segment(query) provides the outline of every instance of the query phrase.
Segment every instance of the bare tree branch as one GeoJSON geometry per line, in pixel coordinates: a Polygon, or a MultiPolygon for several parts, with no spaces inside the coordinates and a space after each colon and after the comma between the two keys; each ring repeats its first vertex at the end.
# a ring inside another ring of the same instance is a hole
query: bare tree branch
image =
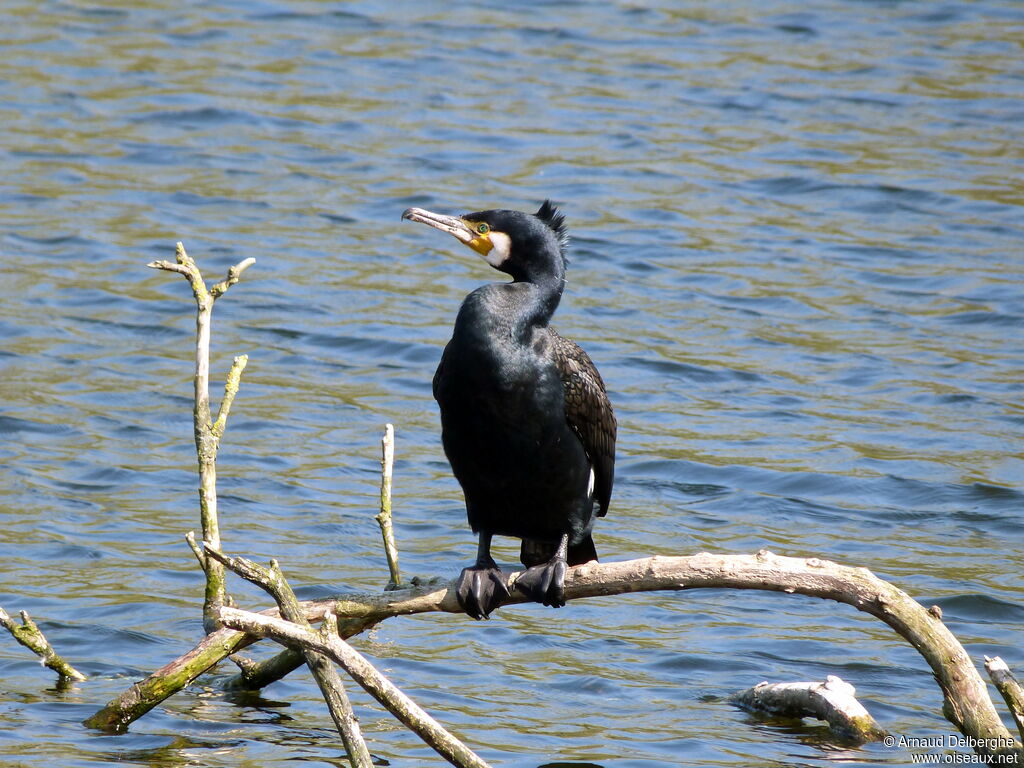
{"type": "Polygon", "coordinates": [[[207,559],[205,554],[196,541],[194,531],[189,531],[185,536],[186,541],[198,561],[201,568],[205,571],[207,567],[207,559]]]}
{"type": "MultiPolygon", "coordinates": [[[[196,362],[194,380],[194,430],[200,478],[199,496],[203,540],[209,542],[216,548],[220,548],[220,540],[216,480],[216,457],[232,403],[238,390],[241,373],[247,362],[247,356],[236,357],[226,382],[225,393],[216,422],[212,422],[209,391],[211,318],[214,301],[226,292],[229,286],[237,283],[241,273],[256,261],[251,257],[230,268],[226,279],[208,290],[199,268],[180,242],[176,244],[176,259],[174,263],[162,260],[149,263],[148,267],[179,273],[189,280],[197,306],[196,325],[196,362]]],[[[200,559],[206,578],[206,586],[204,602],[204,625],[208,633],[215,630],[217,609],[226,602],[225,578],[222,565],[217,560],[200,559]]]]}
{"type": "Polygon", "coordinates": [[[215,421],[210,426],[210,431],[219,440],[223,436],[226,426],[227,419],[232,405],[239,389],[241,375],[248,362],[248,355],[243,355],[234,357],[232,366],[226,378],[224,395],[215,421]]]}
{"type": "Polygon", "coordinates": [[[291,647],[301,647],[329,656],[398,719],[453,765],[463,768],[489,768],[488,764],[457,739],[377,670],[356,650],[336,636],[326,637],[286,621],[232,608],[225,608],[220,612],[223,625],[253,634],[266,636],[291,647]]]}
{"type": "Polygon", "coordinates": [[[394,453],[394,429],[392,424],[388,423],[385,427],[385,431],[382,441],[382,465],[380,500],[380,512],[375,518],[381,529],[390,576],[387,589],[392,590],[398,588],[401,583],[397,547],[394,535],[392,520],[392,484],[394,453]]]}
{"type": "Polygon", "coordinates": [[[58,673],[59,677],[66,680],[83,681],[87,680],[86,676],[79,672],[61,657],[53,648],[42,632],[26,611],[19,612],[23,624],[18,625],[3,608],[0,608],[0,625],[4,626],[11,634],[15,640],[38,655],[42,664],[58,673]]]}
{"type": "MultiPolygon", "coordinates": [[[[680,557],[655,557],[615,563],[590,563],[568,569],[565,589],[567,600],[644,591],[707,588],[756,589],[800,594],[845,603],[884,621],[919,651],[931,668],[944,696],[943,714],[964,734],[987,749],[990,744],[1016,742],[999,718],[983,681],[961,644],[937,618],[895,586],[876,577],[868,570],[816,559],[782,557],[763,550],[755,555],[716,555],[705,553],[680,557]]],[[[349,636],[360,630],[345,626],[346,619],[369,627],[391,616],[437,611],[460,613],[452,582],[440,586],[417,586],[379,593],[349,594],[302,604],[308,621],[320,620],[329,609],[342,621],[342,635],[349,636]]],[[[95,727],[123,726],[191,681],[169,684],[156,673],[133,688],[137,696],[123,694],[88,721],[95,727]]],[[[223,629],[192,651],[210,666],[246,644],[245,635],[223,629]]],[[[524,602],[528,599],[513,589],[517,573],[508,577],[512,593],[506,604],[524,602]]]]}
{"type": "Polygon", "coordinates": [[[1012,673],[1006,663],[999,657],[990,658],[986,656],[984,660],[986,670],[993,683],[1002,696],[1006,704],[1022,738],[1024,741],[1024,689],[1012,673]]]}
{"type": "MultiPolygon", "coordinates": [[[[389,581],[386,589],[392,590],[400,587],[400,573],[398,561],[398,552],[393,530],[391,510],[391,490],[394,455],[394,430],[392,424],[386,424],[382,444],[382,470],[380,512],[375,518],[380,526],[389,568],[389,581]]],[[[264,687],[286,676],[305,663],[304,657],[291,649],[286,648],[272,657],[258,662],[247,660],[243,662],[233,659],[239,665],[239,674],[225,683],[225,687],[235,689],[255,689],[264,687]]]]}
{"type": "MultiPolygon", "coordinates": [[[[86,727],[113,733],[125,732],[131,723],[143,716],[167,698],[183,689],[223,660],[252,644],[259,639],[231,629],[222,628],[208,634],[191,650],[135,683],[83,722],[86,727]]],[[[339,621],[339,635],[344,638],[358,634],[378,622],[364,619],[339,621]]],[[[322,604],[318,609],[309,603],[300,603],[309,621],[322,621],[327,609],[322,604]]],[[[262,615],[279,616],[278,608],[264,610],[262,615]]],[[[303,665],[304,660],[299,654],[299,660],[293,669],[303,665]]]]}
{"type": "Polygon", "coordinates": [[[241,659],[236,655],[229,657],[239,668],[239,673],[223,683],[224,688],[230,690],[258,690],[282,679],[305,664],[305,657],[299,652],[286,648],[273,656],[260,661],[253,661],[249,659],[241,659]]]}
{"type": "MultiPolygon", "coordinates": [[[[324,655],[311,650],[305,650],[302,656],[317,682],[328,706],[353,768],[373,768],[372,759],[365,743],[352,707],[336,669],[324,655]]],[[[259,586],[274,598],[284,619],[303,629],[310,630],[310,626],[291,587],[288,583],[276,560],[272,560],[269,570],[244,558],[228,557],[206,544],[207,556],[216,560],[243,578],[259,586]]],[[[325,626],[331,625],[337,633],[337,622],[331,613],[325,616],[325,626]]]]}
{"type": "Polygon", "coordinates": [[[240,278],[241,274],[249,267],[256,262],[256,258],[250,257],[245,259],[241,262],[229,268],[227,276],[225,280],[212,286],[210,293],[215,300],[224,294],[230,286],[236,284],[240,278]]]}

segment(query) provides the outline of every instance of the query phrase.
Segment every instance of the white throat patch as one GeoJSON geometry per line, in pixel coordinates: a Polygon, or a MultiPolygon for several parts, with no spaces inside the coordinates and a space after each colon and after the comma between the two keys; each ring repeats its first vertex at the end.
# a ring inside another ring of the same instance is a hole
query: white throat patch
{"type": "Polygon", "coordinates": [[[485,261],[493,267],[498,268],[509,258],[511,247],[511,242],[509,236],[502,232],[492,231],[489,236],[492,247],[484,257],[485,261]]]}

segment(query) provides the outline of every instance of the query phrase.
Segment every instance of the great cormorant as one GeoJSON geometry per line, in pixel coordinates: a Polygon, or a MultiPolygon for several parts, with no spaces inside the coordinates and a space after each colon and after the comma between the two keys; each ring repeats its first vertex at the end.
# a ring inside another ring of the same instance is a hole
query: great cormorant
{"type": "Polygon", "coordinates": [[[564,605],[564,578],[567,567],[598,559],[591,533],[595,517],[606,515],[613,485],[616,422],[601,376],[584,350],[548,326],[563,294],[567,237],[563,215],[547,200],[535,214],[509,210],[490,210],[452,217],[416,208],[407,209],[401,217],[451,233],[495,268],[512,276],[512,282],[484,285],[465,297],[433,380],[433,392],[440,408],[444,450],[464,493],[470,527],[480,536],[476,564],[461,571],[456,592],[460,605],[471,617],[486,618],[508,594],[505,577],[489,553],[494,534],[522,538],[521,559],[527,570],[516,580],[516,587],[540,603],[556,607],[564,605]]]}

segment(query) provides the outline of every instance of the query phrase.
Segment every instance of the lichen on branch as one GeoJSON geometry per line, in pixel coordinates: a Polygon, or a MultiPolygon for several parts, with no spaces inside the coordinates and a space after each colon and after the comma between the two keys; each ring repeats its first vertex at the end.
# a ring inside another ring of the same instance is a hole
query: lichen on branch
{"type": "MultiPolygon", "coordinates": [[[[231,407],[239,388],[240,377],[248,361],[245,355],[235,357],[225,383],[225,392],[215,421],[211,417],[209,387],[210,365],[210,344],[212,312],[215,301],[226,293],[229,287],[237,283],[242,273],[256,261],[250,257],[229,268],[226,278],[209,289],[195,261],[187,253],[182,243],[177,242],[175,262],[160,260],[148,263],[148,267],[182,274],[189,282],[197,305],[193,423],[200,477],[199,500],[203,540],[218,549],[221,545],[216,484],[216,459],[231,407]]],[[[227,599],[223,565],[215,560],[200,558],[206,578],[204,605],[204,625],[209,633],[217,628],[217,612],[227,599]]]]}

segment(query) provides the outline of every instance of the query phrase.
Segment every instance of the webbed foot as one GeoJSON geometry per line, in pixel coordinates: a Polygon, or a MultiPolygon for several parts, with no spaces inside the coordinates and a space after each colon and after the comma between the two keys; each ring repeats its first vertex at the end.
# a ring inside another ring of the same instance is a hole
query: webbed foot
{"type": "Polygon", "coordinates": [[[514,586],[535,601],[551,607],[559,608],[565,605],[564,582],[567,569],[567,563],[565,558],[557,555],[547,563],[529,568],[518,577],[514,586]]]}
{"type": "Polygon", "coordinates": [[[506,578],[494,561],[488,558],[484,561],[478,561],[474,566],[463,569],[456,583],[456,597],[461,608],[470,616],[478,620],[489,618],[490,613],[510,596],[506,583],[506,578]]]}

